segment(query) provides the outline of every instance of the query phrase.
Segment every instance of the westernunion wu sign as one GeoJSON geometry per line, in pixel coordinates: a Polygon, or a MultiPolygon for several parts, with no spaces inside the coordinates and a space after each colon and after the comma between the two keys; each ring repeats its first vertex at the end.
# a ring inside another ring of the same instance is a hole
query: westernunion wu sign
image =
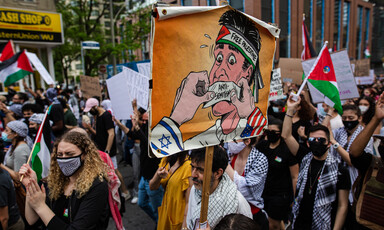
{"type": "Polygon", "coordinates": [[[63,42],[62,26],[61,19],[61,14],[57,13],[33,11],[22,10],[18,9],[0,8],[0,40],[15,40],[31,42],[44,43],[62,44],[63,42]]]}

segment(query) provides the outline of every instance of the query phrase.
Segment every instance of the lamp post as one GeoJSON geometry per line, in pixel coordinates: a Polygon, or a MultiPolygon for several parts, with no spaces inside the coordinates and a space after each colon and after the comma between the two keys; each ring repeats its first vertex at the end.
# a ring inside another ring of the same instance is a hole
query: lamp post
{"type": "MultiPolygon", "coordinates": [[[[111,24],[110,22],[111,30],[111,35],[112,45],[114,49],[115,47],[115,32],[114,28],[115,22],[118,16],[121,12],[126,6],[124,5],[120,8],[115,17],[114,18],[113,11],[113,1],[111,0],[109,2],[110,12],[110,16],[111,24]]],[[[117,74],[116,65],[116,56],[114,55],[112,55],[113,73],[113,75],[115,75],[117,74]]],[[[123,4],[125,4],[124,2],[123,4]]]]}

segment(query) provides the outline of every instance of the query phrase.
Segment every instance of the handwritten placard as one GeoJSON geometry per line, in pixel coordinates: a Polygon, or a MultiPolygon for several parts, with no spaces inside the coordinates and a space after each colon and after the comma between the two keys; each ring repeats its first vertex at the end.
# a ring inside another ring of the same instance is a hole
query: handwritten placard
{"type": "Polygon", "coordinates": [[[359,59],[361,60],[356,60],[355,65],[355,67],[354,76],[358,77],[362,77],[369,76],[370,74],[370,59],[359,59]]]}
{"type": "Polygon", "coordinates": [[[80,78],[81,89],[82,93],[85,98],[90,98],[96,96],[100,97],[101,99],[101,88],[99,82],[99,78],[97,77],[93,77],[81,75],[80,78]]]}
{"type": "Polygon", "coordinates": [[[281,79],[281,69],[279,68],[272,70],[271,81],[270,85],[270,89],[269,100],[275,100],[282,99],[284,96],[282,84],[281,79]]]}

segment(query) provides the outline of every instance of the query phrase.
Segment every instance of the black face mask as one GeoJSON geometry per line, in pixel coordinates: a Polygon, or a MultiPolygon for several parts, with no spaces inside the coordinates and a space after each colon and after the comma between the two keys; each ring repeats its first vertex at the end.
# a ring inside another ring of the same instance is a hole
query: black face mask
{"type": "Polygon", "coordinates": [[[344,126],[347,130],[351,130],[355,128],[359,123],[359,121],[357,120],[353,120],[355,121],[343,121],[344,126]]]}
{"type": "Polygon", "coordinates": [[[97,110],[92,108],[89,112],[94,116],[98,115],[98,111],[97,110]]]}
{"type": "Polygon", "coordinates": [[[320,157],[324,155],[327,151],[328,150],[328,146],[324,144],[314,141],[310,141],[312,142],[307,142],[309,143],[309,147],[314,156],[320,157]]]}
{"type": "Polygon", "coordinates": [[[281,135],[282,134],[278,134],[274,131],[268,131],[267,133],[266,131],[267,139],[270,143],[274,143],[278,141],[280,139],[281,135]]]}

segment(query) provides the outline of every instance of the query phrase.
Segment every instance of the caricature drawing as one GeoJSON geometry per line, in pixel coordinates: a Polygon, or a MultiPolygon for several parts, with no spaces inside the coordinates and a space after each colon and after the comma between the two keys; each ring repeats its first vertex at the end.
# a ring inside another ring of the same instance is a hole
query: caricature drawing
{"type": "Polygon", "coordinates": [[[219,143],[247,137],[259,135],[267,122],[260,109],[254,105],[258,100],[258,90],[264,87],[259,67],[259,54],[261,47],[261,41],[259,32],[254,23],[240,12],[233,10],[228,10],[221,17],[219,21],[221,28],[216,39],[214,50],[214,62],[210,71],[192,72],[185,77],[178,88],[171,113],[169,117],[163,117],[159,123],[152,129],[152,136],[161,138],[152,138],[150,146],[159,157],[182,151],[198,147],[214,145],[219,143]],[[203,109],[211,107],[213,115],[220,117],[213,126],[189,139],[184,141],[179,127],[193,118],[200,105],[203,105],[203,109]]]}

